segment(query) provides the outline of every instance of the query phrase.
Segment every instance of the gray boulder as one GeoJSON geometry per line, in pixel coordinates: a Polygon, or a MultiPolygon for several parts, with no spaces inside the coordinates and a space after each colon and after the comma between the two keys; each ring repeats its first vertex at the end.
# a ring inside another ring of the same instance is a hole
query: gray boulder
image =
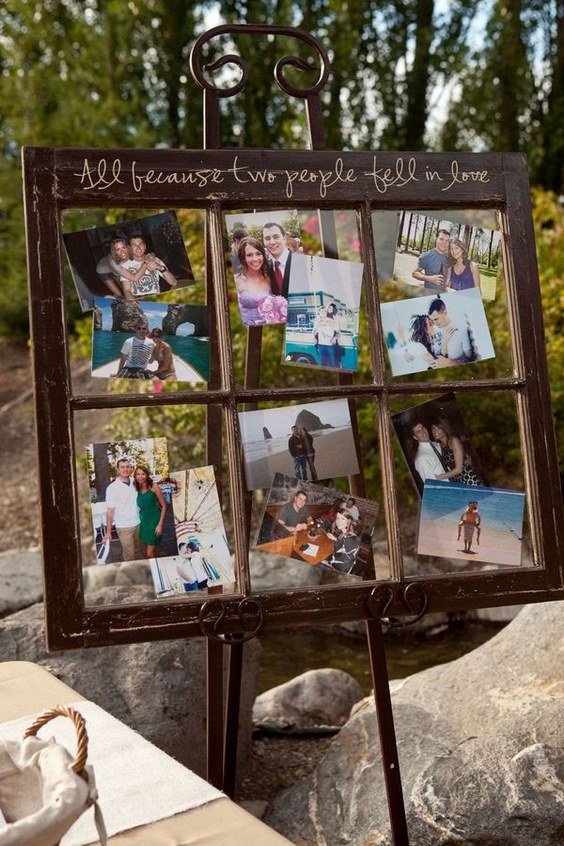
{"type": "Polygon", "coordinates": [[[123,562],[118,565],[112,564],[100,566],[91,566],[83,568],[83,587],[85,595],[88,595],[88,603],[90,603],[90,594],[98,592],[105,588],[119,586],[146,585],[148,589],[143,599],[154,599],[155,595],[149,562],[145,561],[123,562]]]}
{"type": "Polygon", "coordinates": [[[278,555],[259,552],[251,552],[250,557],[250,569],[253,592],[281,589],[291,589],[297,586],[303,587],[312,586],[320,584],[323,578],[323,572],[320,568],[307,565],[302,562],[278,555]]]}
{"type": "MultiPolygon", "coordinates": [[[[564,741],[562,661],[564,622],[564,602],[526,606],[513,622],[487,643],[450,664],[435,667],[391,685],[394,715],[410,843],[414,846],[454,846],[458,844],[491,846],[553,846],[564,841],[564,741]]],[[[373,698],[367,698],[354,709],[350,719],[310,777],[279,795],[266,821],[291,840],[304,846],[390,845],[391,839],[373,698]]]]}
{"type": "Polygon", "coordinates": [[[283,729],[292,728],[303,728],[315,726],[342,726],[348,718],[352,708],[363,696],[362,688],[354,678],[344,671],[326,668],[309,671],[258,696],[253,707],[253,724],[258,726],[283,729]]]}
{"type": "MultiPolygon", "coordinates": [[[[206,766],[206,646],[203,638],[196,638],[111,646],[61,652],[46,653],[44,639],[43,605],[37,604],[8,617],[0,623],[0,661],[30,661],[46,668],[62,681],[137,731],[144,737],[194,771],[205,778],[206,766]]],[[[241,696],[239,756],[243,761],[249,747],[252,729],[251,714],[255,695],[260,649],[257,640],[246,643],[244,658],[244,683],[241,696]]],[[[95,604],[133,602],[144,600],[146,588],[128,585],[106,589],[88,598],[95,604]]]]}
{"type": "Polygon", "coordinates": [[[39,550],[17,551],[13,550],[0,554],[0,618],[41,600],[43,591],[41,557],[39,550]]]}

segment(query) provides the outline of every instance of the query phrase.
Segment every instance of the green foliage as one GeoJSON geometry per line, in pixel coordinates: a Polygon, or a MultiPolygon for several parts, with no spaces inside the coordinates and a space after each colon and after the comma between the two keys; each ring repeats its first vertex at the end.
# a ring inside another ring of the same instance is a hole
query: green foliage
{"type": "Polygon", "coordinates": [[[479,39],[474,47],[470,42],[465,49],[466,60],[458,76],[458,94],[449,103],[448,116],[439,134],[439,147],[443,149],[489,149],[503,151],[522,151],[528,155],[533,183],[564,194],[564,57],[564,16],[561,3],[536,0],[497,0],[490,6],[484,39],[479,39]]]}
{"type": "MultiPolygon", "coordinates": [[[[323,97],[328,148],[421,149],[432,143],[447,148],[521,149],[529,153],[534,180],[564,194],[564,36],[564,20],[557,3],[532,0],[498,0],[493,3],[456,0],[440,5],[434,0],[411,0],[401,3],[384,0],[352,0],[346,4],[330,0],[299,4],[269,0],[222,1],[217,8],[223,21],[238,23],[242,21],[301,26],[330,48],[331,76],[323,97]],[[450,97],[442,134],[433,139],[428,118],[433,99],[444,98],[447,85],[462,95],[450,97]],[[475,31],[480,14],[486,17],[487,40],[476,45],[475,31]]],[[[27,332],[23,227],[20,194],[20,149],[25,144],[66,146],[202,146],[201,94],[186,66],[190,43],[205,26],[210,4],[173,0],[70,2],[66,0],[7,0],[4,6],[0,84],[3,155],[0,159],[0,333],[14,338],[27,332]]],[[[240,36],[214,40],[205,61],[239,48],[248,64],[251,78],[245,92],[222,102],[221,144],[231,146],[307,147],[305,113],[301,102],[287,97],[273,82],[272,69],[281,56],[295,54],[305,60],[313,58],[310,48],[293,39],[240,36]]],[[[299,87],[309,85],[317,72],[286,67],[287,78],[299,87]]],[[[223,85],[233,82],[240,73],[231,65],[222,67],[223,85]]]]}
{"type": "Polygon", "coordinates": [[[561,467],[564,466],[564,372],[563,368],[564,354],[564,210],[556,195],[537,189],[533,193],[533,213],[540,274],[540,280],[545,336],[545,342],[548,365],[557,442],[561,467]]]}

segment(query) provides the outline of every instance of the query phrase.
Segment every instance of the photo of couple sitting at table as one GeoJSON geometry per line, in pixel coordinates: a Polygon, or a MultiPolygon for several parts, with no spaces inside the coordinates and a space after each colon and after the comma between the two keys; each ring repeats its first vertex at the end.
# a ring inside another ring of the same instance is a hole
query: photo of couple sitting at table
{"type": "Polygon", "coordinates": [[[481,296],[478,288],[459,293],[446,293],[433,296],[389,302],[381,305],[382,329],[393,376],[473,363],[496,357],[481,296]]]}
{"type": "Polygon", "coordinates": [[[373,568],[371,552],[372,536],[379,505],[374,502],[309,482],[293,479],[277,472],[274,480],[257,534],[255,546],[257,550],[273,553],[344,574],[373,579],[373,568]]]}
{"type": "Polygon", "coordinates": [[[83,311],[93,309],[95,296],[129,301],[186,287],[195,282],[177,218],[173,211],[132,220],[127,220],[115,225],[98,227],[62,234],[79,300],[83,311]]]}
{"type": "Polygon", "coordinates": [[[245,213],[225,216],[229,243],[232,269],[242,323],[247,326],[285,323],[287,318],[288,290],[293,255],[303,249],[297,212],[293,210],[279,210],[253,213],[245,213]]]}
{"type": "Polygon", "coordinates": [[[501,234],[498,229],[486,227],[496,225],[494,212],[476,212],[467,215],[453,214],[460,219],[455,222],[417,212],[403,211],[400,217],[394,264],[393,279],[409,297],[422,294],[456,292],[477,288],[484,300],[494,300],[496,291],[496,280],[499,268],[501,234]]]}

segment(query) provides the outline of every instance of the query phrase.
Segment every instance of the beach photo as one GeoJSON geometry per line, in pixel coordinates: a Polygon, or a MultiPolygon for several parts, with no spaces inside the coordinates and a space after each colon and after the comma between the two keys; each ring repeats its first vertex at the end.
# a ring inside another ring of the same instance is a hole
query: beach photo
{"type": "Polygon", "coordinates": [[[354,371],[358,365],[358,328],[363,271],[364,265],[360,262],[346,261],[296,253],[292,262],[288,298],[288,316],[286,324],[283,363],[303,366],[354,371]]]}
{"type": "Polygon", "coordinates": [[[209,338],[209,311],[207,306],[165,303],[154,301],[138,301],[112,300],[96,297],[94,301],[92,350],[92,377],[200,383],[205,383],[209,377],[210,361],[209,338]]]}
{"type": "Polygon", "coordinates": [[[84,312],[94,308],[94,297],[110,297],[129,301],[183,288],[192,284],[194,278],[175,211],[169,211],[145,217],[123,221],[119,223],[72,232],[63,233],[63,239],[80,305],[84,312]]]}
{"type": "Polygon", "coordinates": [[[377,503],[310,482],[299,480],[277,473],[274,478],[257,533],[255,544],[256,549],[301,561],[310,566],[318,566],[343,574],[353,575],[363,578],[375,578],[371,554],[372,536],[379,507],[377,503]]]}
{"type": "Polygon", "coordinates": [[[157,554],[174,555],[178,552],[174,516],[161,485],[168,475],[168,450],[166,438],[161,437],[90,444],[86,448],[86,461],[96,553],[96,563],[100,565],[148,559],[157,554]]]}
{"type": "Polygon", "coordinates": [[[380,306],[383,334],[393,376],[473,363],[496,357],[481,296],[478,288],[456,293],[448,293],[384,303],[380,306]]]}
{"type": "Polygon", "coordinates": [[[151,570],[157,598],[185,594],[220,586],[232,592],[235,584],[235,574],[226,535],[213,466],[204,466],[185,470],[171,472],[169,478],[171,489],[170,493],[179,554],[171,558],[158,557],[151,561],[151,570]]]}
{"type": "Polygon", "coordinates": [[[435,556],[456,559],[468,565],[468,561],[516,567],[521,565],[525,493],[518,491],[481,487],[472,487],[440,481],[434,482],[427,480],[424,487],[421,508],[417,551],[419,555],[435,556]]]}
{"type": "Polygon", "coordinates": [[[391,419],[409,469],[420,496],[426,479],[446,481],[472,486],[487,486],[487,479],[474,448],[463,417],[454,394],[450,393],[392,415],[391,419]]]}
{"type": "Polygon", "coordinates": [[[456,292],[477,288],[484,300],[494,300],[496,293],[496,278],[500,261],[501,234],[498,230],[475,223],[449,220],[414,211],[401,211],[394,261],[393,279],[407,296],[417,296],[421,294],[456,292]]]}
{"type": "Polygon", "coordinates": [[[250,490],[270,487],[277,472],[300,479],[313,481],[353,475],[359,472],[356,448],[352,430],[349,406],[346,398],[245,412],[240,412],[238,416],[242,439],[247,487],[250,490]]]}

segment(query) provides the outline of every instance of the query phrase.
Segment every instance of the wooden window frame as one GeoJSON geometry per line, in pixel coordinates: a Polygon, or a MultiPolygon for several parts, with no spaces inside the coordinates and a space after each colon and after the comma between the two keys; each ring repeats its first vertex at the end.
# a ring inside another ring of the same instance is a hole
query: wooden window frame
{"type": "MultiPolygon", "coordinates": [[[[84,606],[78,509],[78,484],[73,438],[73,416],[82,410],[194,403],[207,406],[217,425],[222,408],[226,435],[238,592],[212,598],[221,608],[216,629],[239,634],[244,628],[249,599],[264,628],[334,622],[542,601],[563,598],[564,520],[544,342],[542,312],[526,163],[520,154],[347,153],[322,151],[71,149],[29,147],[23,152],[29,287],[39,472],[47,641],[51,650],[201,635],[210,598],[160,600],[116,606],[84,606]],[[66,209],[107,208],[205,208],[208,261],[208,299],[214,310],[212,349],[217,351],[208,390],[134,395],[74,394],[71,383],[61,240],[61,216],[66,209]],[[285,400],[374,396],[379,416],[379,448],[382,459],[382,498],[392,576],[390,580],[273,591],[252,591],[249,569],[246,499],[236,405],[270,399],[285,400]],[[234,380],[223,247],[222,212],[234,208],[295,208],[356,209],[360,218],[368,317],[374,330],[371,350],[373,382],[353,384],[345,379],[330,387],[239,388],[234,380]],[[486,572],[410,578],[402,577],[402,548],[396,494],[389,407],[389,397],[454,391],[509,391],[516,396],[534,565],[486,572]],[[509,378],[479,379],[435,383],[407,381],[387,376],[379,317],[377,270],[371,224],[373,210],[493,208],[500,215],[514,373],[509,378]]],[[[208,445],[208,460],[221,464],[221,446],[208,445]]]]}

